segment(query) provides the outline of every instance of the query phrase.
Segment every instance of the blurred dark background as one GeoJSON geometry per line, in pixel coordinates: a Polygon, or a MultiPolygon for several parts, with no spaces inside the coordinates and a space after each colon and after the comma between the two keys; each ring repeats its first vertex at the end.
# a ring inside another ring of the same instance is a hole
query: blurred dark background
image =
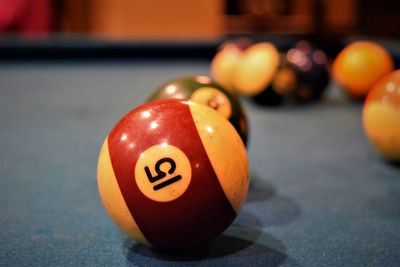
{"type": "Polygon", "coordinates": [[[231,35],[280,34],[298,34],[334,38],[334,36],[361,35],[384,38],[400,38],[400,1],[396,0],[286,0],[11,0],[0,0],[0,30],[3,34],[30,37],[41,37],[49,35],[76,36],[123,40],[188,40],[203,41],[212,40],[231,35]]]}
{"type": "MultiPolygon", "coordinates": [[[[151,59],[212,59],[217,48],[225,40],[240,37],[248,37],[255,41],[267,40],[273,42],[280,50],[290,47],[298,40],[307,39],[323,49],[330,57],[334,57],[345,44],[355,39],[372,39],[381,43],[393,53],[398,55],[400,35],[400,1],[396,0],[271,0],[0,0],[0,60],[52,59],[113,59],[126,60],[142,58],[146,60],[151,59]]],[[[398,65],[400,59],[394,58],[398,65]]]]}

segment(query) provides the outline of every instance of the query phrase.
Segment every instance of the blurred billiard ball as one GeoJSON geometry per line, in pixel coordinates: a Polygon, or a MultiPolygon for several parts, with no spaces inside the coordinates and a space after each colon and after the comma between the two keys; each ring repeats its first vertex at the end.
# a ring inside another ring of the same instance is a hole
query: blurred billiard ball
{"type": "Polygon", "coordinates": [[[211,65],[211,73],[213,78],[220,84],[226,88],[232,90],[233,88],[233,79],[235,72],[236,66],[241,55],[246,49],[252,45],[251,39],[245,38],[240,38],[238,39],[230,40],[226,41],[219,46],[216,54],[212,60],[211,65]]]}
{"type": "Polygon", "coordinates": [[[230,123],[214,110],[199,104],[175,99],[166,99],[149,102],[136,108],[123,117],[114,127],[104,141],[100,152],[97,169],[98,187],[101,199],[109,215],[119,227],[138,242],[158,249],[180,249],[202,245],[225,230],[236,217],[244,202],[248,189],[248,164],[246,150],[239,136],[230,123]]]}
{"type": "Polygon", "coordinates": [[[395,71],[385,75],[374,84],[368,95],[364,104],[363,113],[363,122],[364,130],[369,140],[378,152],[390,161],[400,162],[400,70],[395,71]]]}
{"type": "Polygon", "coordinates": [[[265,91],[275,75],[280,63],[280,55],[278,50],[272,43],[266,42],[261,42],[252,45],[242,53],[236,65],[234,75],[232,79],[233,88],[242,95],[252,97],[256,96],[265,91]]]}
{"type": "Polygon", "coordinates": [[[220,84],[226,88],[232,89],[233,85],[232,81],[234,76],[235,69],[241,54],[242,54],[242,50],[234,45],[227,45],[220,49],[217,53],[212,60],[211,65],[211,69],[212,77],[220,84]]]}
{"type": "Polygon", "coordinates": [[[346,91],[348,95],[356,99],[364,98],[368,93],[374,83],[381,77],[389,72],[393,71],[394,67],[393,61],[387,50],[382,46],[376,43],[369,41],[357,41],[350,44],[343,49],[334,60],[332,71],[333,79],[346,91]]]}
{"type": "Polygon", "coordinates": [[[328,85],[330,80],[330,76],[328,68],[328,59],[325,53],[321,50],[314,47],[307,41],[300,41],[286,53],[286,57],[283,59],[287,63],[283,63],[282,69],[286,69],[287,72],[292,71],[295,78],[292,82],[293,88],[291,92],[290,92],[297,102],[310,102],[318,100],[321,98],[328,85]]]}
{"type": "Polygon", "coordinates": [[[246,116],[239,99],[236,94],[227,90],[212,80],[211,77],[199,75],[197,76],[190,76],[182,77],[170,80],[158,87],[148,100],[150,101],[158,99],[173,98],[188,100],[190,100],[200,104],[206,105],[216,110],[225,118],[230,121],[239,134],[245,144],[247,144],[248,136],[248,124],[246,116]]]}

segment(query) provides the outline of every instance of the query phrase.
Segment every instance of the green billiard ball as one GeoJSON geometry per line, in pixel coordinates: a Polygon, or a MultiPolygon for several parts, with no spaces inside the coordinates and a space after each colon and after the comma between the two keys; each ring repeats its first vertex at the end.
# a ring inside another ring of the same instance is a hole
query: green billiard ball
{"type": "Polygon", "coordinates": [[[198,75],[200,76],[189,76],[177,78],[166,82],[157,88],[153,94],[149,97],[148,101],[173,98],[187,100],[208,106],[216,110],[232,124],[240,136],[244,144],[247,144],[248,134],[248,124],[246,115],[238,97],[236,94],[225,89],[220,85],[213,81],[210,77],[198,75]]]}

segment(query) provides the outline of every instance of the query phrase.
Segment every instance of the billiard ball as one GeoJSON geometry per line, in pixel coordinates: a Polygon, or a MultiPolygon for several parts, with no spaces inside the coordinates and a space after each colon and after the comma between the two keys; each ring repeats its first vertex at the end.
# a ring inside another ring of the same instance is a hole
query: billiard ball
{"type": "Polygon", "coordinates": [[[236,66],[240,57],[243,52],[242,48],[235,45],[229,44],[222,46],[213,58],[211,64],[211,73],[213,78],[220,84],[224,87],[231,90],[233,89],[233,79],[235,72],[236,66]]]}
{"type": "Polygon", "coordinates": [[[231,124],[216,111],[208,107],[193,102],[174,99],[165,99],[146,103],[134,109],[123,117],[110,132],[103,143],[99,156],[97,170],[98,189],[102,202],[113,221],[124,231],[140,243],[159,249],[174,250],[200,246],[218,235],[227,228],[237,215],[242,206],[248,190],[248,164],[246,150],[238,134],[231,124]]]}
{"type": "Polygon", "coordinates": [[[244,143],[247,144],[248,132],[248,125],[246,116],[239,99],[236,94],[225,89],[221,86],[213,81],[210,77],[199,75],[197,76],[189,76],[173,79],[166,82],[157,88],[155,92],[150,96],[149,101],[167,98],[175,98],[193,101],[197,103],[206,105],[216,110],[224,117],[229,120],[238,132],[244,143]]]}
{"type": "Polygon", "coordinates": [[[287,68],[286,72],[293,71],[293,77],[296,78],[292,81],[293,87],[291,93],[296,102],[302,102],[302,103],[315,101],[321,98],[329,83],[330,77],[328,67],[328,59],[326,55],[322,50],[315,48],[307,41],[300,41],[286,53],[284,68],[287,68]]]}
{"type": "Polygon", "coordinates": [[[369,140],[377,151],[390,161],[400,162],[400,70],[397,70],[382,77],[374,84],[367,97],[363,109],[363,122],[364,130],[369,140]]]}
{"type": "Polygon", "coordinates": [[[386,49],[382,46],[376,43],[369,41],[357,41],[350,44],[343,49],[334,60],[332,72],[333,78],[345,91],[350,96],[356,99],[361,99],[365,97],[372,86],[383,75],[393,71],[394,67],[392,58],[386,49]]]}
{"type": "Polygon", "coordinates": [[[266,42],[261,42],[252,45],[242,53],[238,62],[235,68],[233,79],[233,88],[241,94],[247,96],[252,97],[256,96],[264,91],[272,80],[278,68],[280,61],[280,55],[276,47],[272,43],[266,42]]]}
{"type": "Polygon", "coordinates": [[[240,38],[238,39],[230,40],[226,41],[219,46],[216,54],[212,60],[211,65],[211,73],[213,77],[217,82],[223,86],[228,89],[233,90],[233,85],[232,83],[235,71],[236,65],[241,55],[252,43],[250,39],[246,38],[240,38]]]}

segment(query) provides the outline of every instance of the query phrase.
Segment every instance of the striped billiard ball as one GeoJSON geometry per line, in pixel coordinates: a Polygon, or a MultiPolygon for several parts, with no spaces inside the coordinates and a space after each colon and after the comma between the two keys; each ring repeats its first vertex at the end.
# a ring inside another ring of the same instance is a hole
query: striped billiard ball
{"type": "Polygon", "coordinates": [[[390,161],[396,162],[400,162],[400,69],[384,76],[375,83],[368,95],[364,104],[363,111],[363,124],[365,132],[370,141],[377,151],[385,158],[390,161]]]}
{"type": "Polygon", "coordinates": [[[247,144],[248,134],[248,124],[246,115],[238,97],[235,93],[229,91],[220,85],[213,81],[210,77],[202,75],[198,75],[196,76],[186,76],[170,80],[158,87],[148,100],[151,101],[159,99],[175,98],[179,99],[188,100],[201,104],[206,105],[216,110],[232,124],[239,134],[245,145],[247,144]]]}
{"type": "Polygon", "coordinates": [[[247,195],[249,181],[246,149],[240,137],[232,125],[215,110],[201,104],[174,99],[165,99],[146,103],[131,111],[118,122],[105,139],[100,152],[97,172],[99,193],[105,207],[114,222],[125,232],[139,242],[159,249],[175,249],[186,248],[204,244],[224,231],[236,217],[247,195]]]}

